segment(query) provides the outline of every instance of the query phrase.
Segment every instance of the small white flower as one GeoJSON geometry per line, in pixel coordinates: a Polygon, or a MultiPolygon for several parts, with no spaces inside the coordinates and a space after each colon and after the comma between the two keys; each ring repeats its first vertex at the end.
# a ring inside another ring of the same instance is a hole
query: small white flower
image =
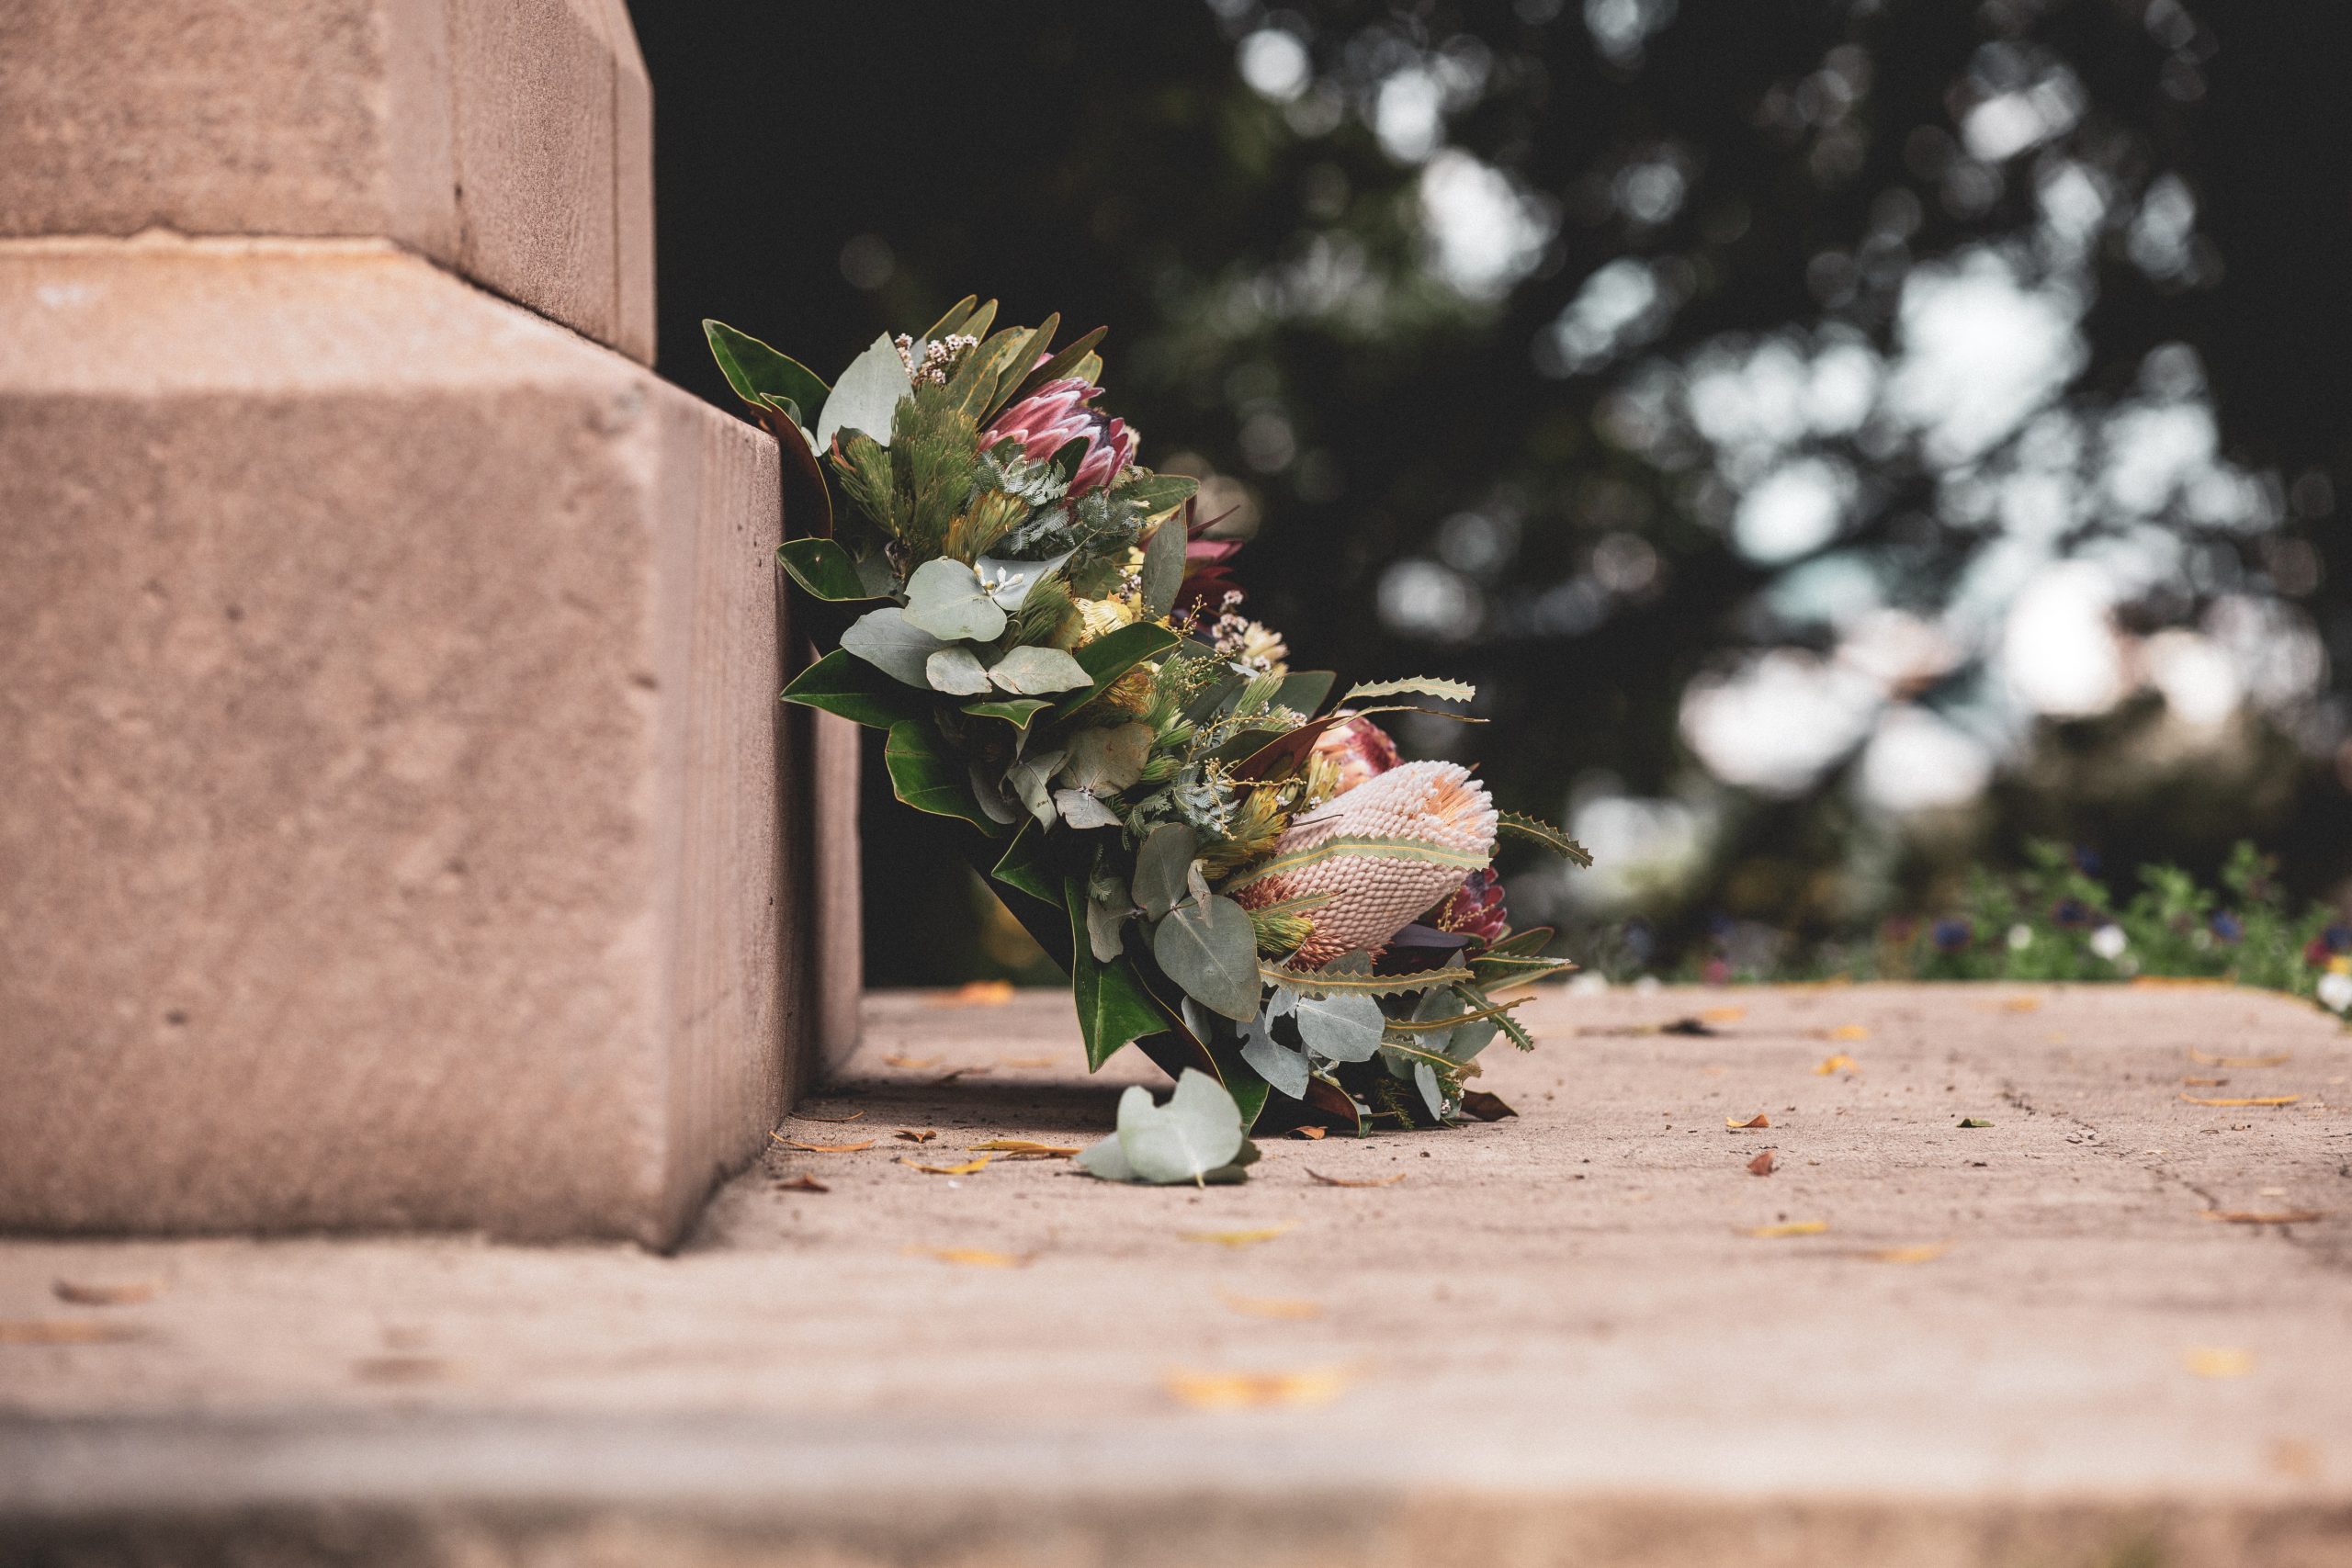
{"type": "Polygon", "coordinates": [[[2342,1013],[2352,1007],[2352,975],[2330,971],[2323,976],[2317,983],[2317,997],[2322,1003],[2333,1010],[2342,1013]]]}
{"type": "Polygon", "coordinates": [[[2128,939],[2120,928],[2113,924],[2106,924],[2095,931],[2089,939],[2089,946],[2094,953],[2111,962],[2120,958],[2128,944],[2128,939]]]}
{"type": "Polygon", "coordinates": [[[2023,923],[2013,924],[2007,933],[2007,943],[2011,951],[2022,951],[2030,945],[2033,940],[2033,933],[2030,928],[2023,923]]]}

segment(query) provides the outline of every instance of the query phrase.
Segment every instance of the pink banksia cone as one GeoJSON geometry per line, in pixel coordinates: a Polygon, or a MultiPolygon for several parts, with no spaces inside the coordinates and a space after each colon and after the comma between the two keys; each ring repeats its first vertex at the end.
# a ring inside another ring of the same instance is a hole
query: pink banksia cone
{"type": "Polygon", "coordinates": [[[1347,792],[1396,767],[1400,761],[1397,746],[1385,731],[1367,718],[1356,716],[1329,728],[1314,741],[1312,759],[1329,763],[1335,771],[1334,795],[1347,792]]]}
{"type": "Polygon", "coordinates": [[[1376,953],[1418,916],[1448,897],[1492,858],[1498,816],[1485,787],[1456,763],[1419,761],[1394,767],[1296,818],[1277,841],[1272,858],[1227,891],[1247,908],[1323,894],[1328,901],[1304,911],[1315,929],[1295,962],[1313,968],[1356,951],[1376,953]]]}
{"type": "Polygon", "coordinates": [[[1123,420],[1106,416],[1090,405],[1102,389],[1077,378],[1051,380],[1004,411],[984,432],[980,441],[984,449],[1008,439],[1019,442],[1025,457],[1035,462],[1047,461],[1071,441],[1083,440],[1087,445],[1068,494],[1074,498],[1114,481],[1134,458],[1136,436],[1123,420]]]}

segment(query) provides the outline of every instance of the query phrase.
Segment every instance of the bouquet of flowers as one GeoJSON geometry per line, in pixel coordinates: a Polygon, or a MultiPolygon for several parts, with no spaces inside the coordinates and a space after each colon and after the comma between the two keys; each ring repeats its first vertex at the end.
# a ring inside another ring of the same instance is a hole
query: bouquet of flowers
{"type": "Polygon", "coordinates": [[[1550,824],[1496,809],[1481,782],[1452,761],[1405,761],[1374,716],[1408,708],[1456,716],[1475,692],[1455,681],[1415,677],[1336,689],[1333,673],[1290,670],[1283,637],[1243,615],[1227,565],[1238,547],[1198,513],[1195,480],[1145,469],[1134,429],[1101,410],[1100,328],[1056,350],[1057,321],[991,331],[997,307],[967,298],[919,335],[878,338],[832,384],[733,328],[705,324],[722,371],[782,445],[788,536],[780,555],[824,651],[783,696],[887,731],[884,758],[896,797],[917,811],[960,821],[961,847],[1010,908],[1070,973],[1090,1069],[1132,1043],[1180,1080],[1165,1109],[1137,1088],[1120,1109],[1120,1133],[1085,1161],[1099,1176],[1195,1181],[1246,1162],[1245,1129],[1263,1118],[1368,1128],[1440,1124],[1463,1115],[1478,1053],[1498,1035],[1533,1045],[1495,992],[1569,966],[1542,954],[1551,931],[1511,931],[1491,862],[1498,833],[1516,835],[1585,864],[1584,852],[1550,824]]]}

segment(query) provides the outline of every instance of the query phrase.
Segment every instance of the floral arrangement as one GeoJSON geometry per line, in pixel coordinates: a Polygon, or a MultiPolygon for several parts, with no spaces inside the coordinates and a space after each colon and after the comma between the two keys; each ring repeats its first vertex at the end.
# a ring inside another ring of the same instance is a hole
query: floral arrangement
{"type": "Polygon", "coordinates": [[[1056,350],[1057,321],[991,331],[997,307],[967,298],[921,334],[879,338],[829,386],[800,364],[730,327],[705,324],[720,368],[782,445],[788,537],[779,555],[823,651],[783,697],[888,731],[884,758],[896,797],[920,813],[960,821],[961,849],[1070,976],[1090,1068],[1133,1043],[1180,1080],[1165,1108],[1136,1089],[1120,1107],[1120,1132],[1083,1161],[1097,1176],[1158,1181],[1238,1177],[1251,1123],[1315,1121],[1355,1130],[1442,1123],[1478,1111],[1476,1055],[1498,1035],[1532,1048],[1498,990],[1569,967],[1543,954],[1550,930],[1511,931],[1491,863],[1498,834],[1514,834],[1585,864],[1585,852],[1551,825],[1496,809],[1481,782],[1453,761],[1405,761],[1374,716],[1408,708],[1461,718],[1471,687],[1429,677],[1358,684],[1334,697],[1333,673],[1291,670],[1283,637],[1245,615],[1227,566],[1238,546],[1199,514],[1195,480],[1141,467],[1136,430],[1101,410],[1100,329],[1056,350]]]}

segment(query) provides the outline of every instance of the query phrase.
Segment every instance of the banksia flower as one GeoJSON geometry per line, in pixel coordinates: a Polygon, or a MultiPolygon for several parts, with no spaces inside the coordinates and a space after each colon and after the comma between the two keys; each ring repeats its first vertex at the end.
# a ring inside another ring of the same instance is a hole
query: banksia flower
{"type": "Polygon", "coordinates": [[[1483,785],[1456,763],[1422,761],[1398,765],[1297,818],[1275,843],[1272,858],[1226,891],[1247,909],[1323,894],[1329,897],[1308,916],[1317,929],[1296,955],[1299,963],[1314,968],[1353,951],[1378,952],[1418,916],[1455,893],[1472,872],[1487,868],[1494,848],[1498,815],[1483,785]]]}
{"type": "Polygon", "coordinates": [[[1068,492],[1072,499],[1114,481],[1133,460],[1136,435],[1123,420],[1108,417],[1089,406],[1102,389],[1076,378],[1050,381],[1003,412],[980,436],[983,450],[1007,439],[1018,442],[1028,460],[1045,463],[1073,439],[1086,441],[1086,449],[1068,492]]]}
{"type": "Polygon", "coordinates": [[[1315,740],[1309,761],[1318,784],[1325,784],[1329,796],[1345,793],[1396,767],[1401,758],[1393,739],[1369,719],[1356,716],[1329,728],[1315,740]]]}

